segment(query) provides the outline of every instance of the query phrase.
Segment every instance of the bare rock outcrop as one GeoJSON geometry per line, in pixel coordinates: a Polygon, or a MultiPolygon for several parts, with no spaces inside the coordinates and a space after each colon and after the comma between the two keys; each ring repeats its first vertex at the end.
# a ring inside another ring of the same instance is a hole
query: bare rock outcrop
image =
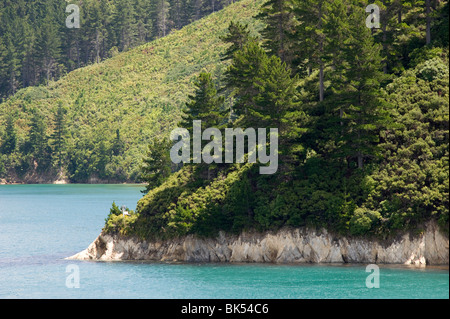
{"type": "Polygon", "coordinates": [[[305,228],[284,228],[276,232],[255,233],[245,232],[238,235],[228,235],[221,233],[215,238],[199,238],[193,235],[167,240],[142,241],[132,238],[124,238],[114,235],[100,234],[87,249],[67,259],[110,261],[129,260],[176,261],[195,262],[259,262],[282,263],[370,263],[393,264],[428,265],[449,265],[449,239],[441,233],[435,223],[429,222],[422,234],[415,236],[406,233],[397,239],[386,242],[375,240],[337,236],[330,233],[325,230],[317,230],[305,228]]]}

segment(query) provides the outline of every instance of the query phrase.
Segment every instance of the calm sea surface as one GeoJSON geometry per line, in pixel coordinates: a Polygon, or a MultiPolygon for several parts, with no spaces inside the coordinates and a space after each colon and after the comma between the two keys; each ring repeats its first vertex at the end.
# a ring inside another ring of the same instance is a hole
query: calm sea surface
{"type": "Polygon", "coordinates": [[[0,298],[278,298],[449,298],[449,269],[430,268],[422,269],[413,268],[380,266],[380,287],[371,289],[366,288],[367,271],[364,264],[359,266],[235,264],[180,264],[125,262],[93,262],[71,261],[63,259],[86,248],[99,234],[113,201],[119,206],[126,205],[134,210],[137,200],[142,197],[140,185],[0,185],[0,298]],[[79,276],[79,288],[70,288],[75,281],[76,272],[79,276]]]}

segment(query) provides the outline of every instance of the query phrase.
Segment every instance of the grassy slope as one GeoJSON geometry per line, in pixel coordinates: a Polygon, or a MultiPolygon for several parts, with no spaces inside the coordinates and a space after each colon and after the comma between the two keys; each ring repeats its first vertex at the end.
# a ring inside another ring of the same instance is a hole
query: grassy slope
{"type": "Polygon", "coordinates": [[[68,108],[67,118],[71,137],[68,144],[74,146],[75,141],[80,140],[82,145],[88,146],[99,142],[100,137],[107,137],[107,142],[111,143],[117,128],[121,128],[121,135],[127,143],[127,151],[120,163],[129,175],[136,171],[150,138],[172,129],[179,119],[180,111],[193,87],[193,79],[199,72],[204,70],[220,76],[226,66],[220,62],[220,56],[226,46],[219,38],[226,33],[229,23],[233,20],[251,24],[256,30],[260,27],[252,18],[262,4],[262,0],[242,0],[165,37],[138,47],[97,64],[75,70],[56,82],[50,83],[49,87],[32,87],[21,90],[12,98],[0,105],[0,140],[4,130],[5,115],[15,111],[19,113],[16,127],[18,131],[19,145],[27,139],[31,109],[36,106],[47,116],[49,135],[52,129],[52,122],[59,100],[68,108]]]}

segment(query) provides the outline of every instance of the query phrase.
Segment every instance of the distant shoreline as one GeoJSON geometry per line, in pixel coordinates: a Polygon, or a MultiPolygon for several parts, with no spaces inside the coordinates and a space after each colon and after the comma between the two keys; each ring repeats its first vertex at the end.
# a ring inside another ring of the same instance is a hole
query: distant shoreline
{"type": "Polygon", "coordinates": [[[98,185],[105,184],[116,185],[120,184],[127,185],[146,185],[146,183],[133,182],[127,181],[128,182],[114,181],[108,181],[100,180],[93,182],[94,181],[80,182],[70,182],[66,180],[45,181],[41,182],[31,181],[27,182],[27,181],[22,182],[12,181],[8,181],[4,179],[0,179],[0,185],[69,185],[67,184],[76,185],[98,185]]]}

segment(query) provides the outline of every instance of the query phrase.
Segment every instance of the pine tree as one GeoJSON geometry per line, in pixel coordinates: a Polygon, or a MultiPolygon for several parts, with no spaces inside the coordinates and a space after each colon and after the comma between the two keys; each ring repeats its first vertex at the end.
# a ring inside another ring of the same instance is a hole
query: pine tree
{"type": "MultiPolygon", "coordinates": [[[[346,74],[349,64],[344,53],[345,49],[349,41],[350,26],[348,12],[348,1],[344,0],[336,0],[331,3],[328,9],[328,13],[323,21],[324,25],[324,32],[327,36],[324,46],[324,52],[323,59],[325,64],[328,67],[324,78],[329,84],[326,92],[330,97],[329,103],[325,103],[325,107],[327,114],[323,117],[330,117],[334,120],[330,124],[328,130],[335,129],[339,132],[342,128],[343,123],[342,119],[344,115],[344,111],[346,100],[340,95],[346,93],[348,79],[346,78],[346,74]]],[[[329,137],[336,136],[335,132],[329,137]]]]}
{"type": "Polygon", "coordinates": [[[31,153],[34,159],[37,164],[37,169],[41,171],[45,171],[48,167],[51,161],[51,149],[48,143],[48,139],[46,131],[47,128],[45,123],[43,114],[39,110],[35,110],[31,119],[29,138],[29,143],[31,147],[31,153]]]}
{"type": "Polygon", "coordinates": [[[411,39],[409,34],[413,33],[408,22],[404,17],[408,17],[411,10],[416,4],[415,1],[401,0],[384,0],[379,3],[380,13],[380,29],[373,29],[372,32],[377,41],[382,44],[383,48],[382,54],[383,58],[383,73],[400,73],[406,65],[405,61],[408,57],[404,55],[404,48],[411,39]]]}
{"type": "Polygon", "coordinates": [[[226,36],[222,37],[221,36],[221,40],[225,42],[230,44],[230,45],[225,52],[223,56],[222,60],[232,59],[235,52],[239,50],[242,50],[245,45],[250,41],[256,41],[256,38],[250,35],[250,31],[248,29],[248,25],[245,25],[238,22],[231,21],[231,22],[228,28],[228,32],[226,36]]]}
{"type": "Polygon", "coordinates": [[[117,129],[116,132],[116,136],[113,142],[112,149],[112,155],[117,156],[119,156],[123,154],[125,148],[125,144],[121,137],[120,133],[120,129],[117,129]]]}
{"type": "MultiPolygon", "coordinates": [[[[345,90],[341,95],[347,105],[347,109],[343,113],[343,117],[347,131],[343,138],[345,153],[353,154],[357,159],[357,164],[358,168],[363,168],[364,158],[375,155],[379,137],[378,133],[382,125],[386,123],[385,111],[381,97],[380,83],[385,77],[384,73],[381,71],[382,67],[381,46],[375,42],[370,30],[363,24],[356,23],[351,25],[349,37],[343,52],[347,66],[344,74],[347,84],[345,90]]],[[[349,21],[363,21],[365,14],[364,10],[358,7],[353,7],[353,11],[349,16],[349,21]]]]}
{"type": "Polygon", "coordinates": [[[35,55],[37,55],[36,48],[36,34],[32,27],[26,19],[23,19],[21,26],[21,30],[20,37],[23,39],[21,49],[22,71],[22,86],[27,87],[36,84],[38,82],[36,69],[37,68],[35,55]]]}
{"type": "Polygon", "coordinates": [[[306,135],[307,139],[311,138],[316,140],[312,144],[306,143],[326,158],[338,158],[347,162],[356,159],[357,167],[363,168],[365,160],[373,157],[376,153],[380,129],[387,120],[383,103],[381,97],[380,83],[387,79],[382,70],[382,46],[376,43],[370,29],[366,27],[364,22],[366,15],[364,9],[347,0],[337,0],[327,6],[326,14],[322,20],[324,39],[322,50],[321,59],[326,71],[324,80],[328,80],[327,99],[319,103],[309,103],[309,109],[310,133],[306,135]],[[349,23],[349,21],[363,21],[360,23],[349,23]]]}
{"type": "Polygon", "coordinates": [[[143,164],[141,168],[141,180],[147,184],[146,189],[141,192],[147,193],[151,190],[161,185],[169,176],[171,172],[170,146],[170,142],[164,138],[155,138],[150,142],[146,156],[143,161],[143,164]]]}
{"type": "Polygon", "coordinates": [[[114,17],[113,22],[115,31],[116,29],[117,43],[120,51],[124,51],[130,49],[133,45],[136,39],[137,30],[136,25],[136,20],[135,18],[136,14],[132,2],[127,0],[116,0],[116,5],[114,17]]]}
{"type": "Polygon", "coordinates": [[[137,40],[136,45],[140,45],[152,39],[153,27],[152,19],[154,16],[155,6],[154,1],[142,0],[134,0],[136,4],[134,4],[136,15],[137,40]]]}
{"type": "Polygon", "coordinates": [[[6,59],[5,57],[6,62],[4,67],[6,71],[6,91],[7,95],[12,95],[16,93],[20,86],[20,81],[19,83],[20,75],[20,69],[21,67],[19,55],[10,35],[6,39],[6,59]]]}
{"type": "Polygon", "coordinates": [[[240,115],[243,115],[242,123],[246,126],[253,127],[268,127],[272,125],[279,128],[282,126],[282,120],[287,111],[291,108],[295,108],[293,100],[294,100],[296,89],[296,78],[291,78],[290,74],[290,69],[276,56],[269,57],[265,51],[256,42],[250,42],[243,50],[237,51],[227,73],[228,79],[228,84],[234,87],[237,92],[236,96],[238,100],[237,104],[240,115]]]}
{"type": "Polygon", "coordinates": [[[431,42],[431,18],[432,20],[431,13],[431,1],[429,0],[425,0],[425,6],[426,24],[426,43],[428,46],[431,42]]]}
{"type": "Polygon", "coordinates": [[[284,172],[289,171],[288,165],[293,163],[298,154],[298,139],[303,132],[301,120],[304,116],[299,104],[297,93],[298,76],[291,77],[291,71],[281,59],[274,55],[270,56],[255,42],[251,41],[241,50],[236,52],[227,73],[227,85],[235,90],[236,103],[234,107],[240,117],[233,125],[237,127],[270,128],[277,128],[280,137],[279,148],[282,158],[284,172]]]}
{"type": "Polygon", "coordinates": [[[17,138],[15,128],[15,118],[13,114],[11,112],[6,118],[5,133],[3,137],[3,143],[0,147],[0,152],[3,154],[10,154],[15,151],[17,138]]]}
{"type": "Polygon", "coordinates": [[[7,84],[6,83],[7,74],[6,47],[4,43],[3,44],[3,39],[1,35],[0,38],[0,103],[1,103],[3,99],[4,93],[6,90],[5,88],[7,84]]]}
{"type": "Polygon", "coordinates": [[[107,39],[107,20],[109,17],[108,11],[104,12],[103,10],[107,10],[106,6],[101,4],[105,2],[103,1],[86,2],[83,11],[86,17],[84,22],[84,26],[86,38],[86,44],[88,52],[88,59],[90,60],[85,62],[91,62],[99,63],[105,55],[105,43],[107,39]]]}
{"type": "Polygon", "coordinates": [[[434,45],[444,47],[448,47],[449,43],[449,3],[450,2],[446,1],[440,5],[437,9],[435,22],[431,30],[434,36],[433,41],[434,45]]]}
{"type": "Polygon", "coordinates": [[[50,80],[51,80],[57,71],[58,66],[61,52],[61,44],[60,39],[59,28],[52,15],[52,13],[48,13],[45,17],[42,23],[46,26],[40,29],[40,33],[38,39],[38,44],[39,60],[42,71],[45,77],[46,83],[48,85],[50,80]]]}
{"type": "Polygon", "coordinates": [[[86,30],[82,28],[62,28],[63,36],[62,36],[65,41],[62,42],[62,50],[64,54],[64,63],[69,72],[82,66],[82,54],[83,38],[86,30]]]}
{"type": "Polygon", "coordinates": [[[54,122],[54,130],[51,136],[53,151],[55,158],[58,162],[58,167],[61,168],[63,164],[65,155],[66,137],[67,133],[66,130],[65,115],[67,111],[63,106],[63,102],[59,102],[56,112],[54,122]]]}
{"type": "Polygon", "coordinates": [[[188,0],[187,7],[188,12],[189,10],[190,16],[190,20],[189,22],[195,21],[199,19],[203,16],[203,11],[204,1],[206,0],[188,0]]]}
{"type": "Polygon", "coordinates": [[[258,110],[255,98],[259,92],[256,81],[255,80],[262,74],[262,70],[267,67],[268,57],[264,50],[259,44],[254,41],[250,41],[242,49],[235,52],[233,56],[232,62],[225,74],[226,88],[234,91],[236,100],[233,106],[233,110],[239,118],[234,125],[241,127],[256,127],[261,117],[258,113],[253,114],[251,110],[258,110]]]}
{"type": "Polygon", "coordinates": [[[94,152],[94,163],[95,171],[98,175],[99,177],[103,179],[107,178],[106,173],[106,166],[108,163],[110,159],[110,154],[111,154],[109,146],[105,140],[104,138],[101,138],[99,142],[95,144],[98,145],[98,146],[94,152]]]}
{"type": "Polygon", "coordinates": [[[223,118],[221,107],[223,103],[223,97],[219,97],[210,73],[201,73],[195,83],[196,88],[194,94],[189,96],[189,101],[186,105],[186,107],[183,111],[182,120],[178,126],[188,129],[192,137],[193,120],[202,120],[202,129],[210,127],[218,127],[222,124],[223,118]]]}
{"type": "Polygon", "coordinates": [[[293,37],[296,27],[293,13],[292,2],[291,0],[268,0],[263,6],[260,13],[257,17],[261,19],[267,26],[261,32],[265,40],[264,45],[269,51],[272,54],[274,54],[281,58],[282,61],[287,63],[289,67],[294,59],[294,48],[293,37]]]}
{"type": "Polygon", "coordinates": [[[315,69],[319,71],[319,101],[323,101],[325,88],[324,85],[324,71],[325,67],[324,56],[324,49],[326,38],[324,31],[324,19],[327,13],[329,2],[324,0],[293,0],[294,14],[298,22],[296,30],[295,36],[298,41],[296,47],[299,48],[298,59],[295,63],[298,67],[313,70],[315,69]]]}
{"type": "MultiPolygon", "coordinates": [[[[178,125],[187,129],[190,135],[190,145],[192,145],[193,153],[191,156],[193,163],[201,164],[201,158],[196,157],[196,151],[194,143],[194,127],[193,129],[194,120],[201,120],[201,131],[202,131],[208,128],[221,128],[226,124],[224,115],[226,111],[222,109],[224,98],[217,95],[217,91],[211,75],[210,73],[201,73],[195,83],[196,88],[194,94],[189,96],[189,100],[186,104],[186,107],[183,111],[182,120],[178,125]]],[[[211,177],[211,169],[215,168],[214,164],[207,166],[207,175],[208,181],[211,177]]],[[[204,163],[197,166],[202,171],[205,167],[204,163]]],[[[199,151],[203,150],[203,146],[201,141],[199,151]]]]}
{"type": "Polygon", "coordinates": [[[185,17],[185,11],[184,4],[182,0],[171,0],[170,3],[170,9],[171,7],[170,14],[170,19],[172,20],[174,25],[176,29],[180,29],[186,24],[185,17]]]}
{"type": "Polygon", "coordinates": [[[164,37],[169,33],[170,29],[170,25],[171,23],[169,14],[170,8],[170,3],[166,0],[158,0],[157,11],[157,18],[156,22],[158,33],[158,37],[164,37]]]}

